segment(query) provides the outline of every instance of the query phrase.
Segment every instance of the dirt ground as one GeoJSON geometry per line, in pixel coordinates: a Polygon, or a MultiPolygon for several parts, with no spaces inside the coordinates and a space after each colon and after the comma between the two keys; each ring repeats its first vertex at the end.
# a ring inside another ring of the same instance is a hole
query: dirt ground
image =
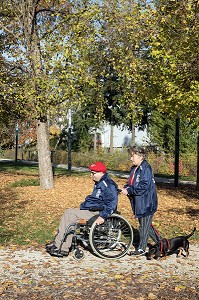
{"type": "MultiPolygon", "coordinates": [[[[75,260],[72,252],[68,258],[58,258],[49,256],[45,251],[44,244],[30,242],[27,246],[19,246],[11,242],[6,245],[0,246],[0,295],[1,299],[72,299],[76,300],[91,299],[101,299],[105,300],[114,299],[138,300],[153,299],[199,299],[199,246],[194,236],[190,241],[190,254],[188,258],[178,258],[174,255],[170,256],[165,259],[148,261],[145,257],[136,258],[128,255],[118,260],[107,260],[96,257],[88,251],[85,251],[85,258],[81,261],[75,260]]],[[[1,189],[1,211],[3,211],[3,226],[15,228],[19,214],[24,216],[24,230],[27,218],[34,225],[34,217],[36,212],[43,216],[47,229],[57,219],[61,216],[66,207],[77,207],[87,194],[91,192],[93,184],[88,176],[56,177],[54,190],[43,191],[37,186],[28,187],[8,188],[8,183],[25,178],[21,175],[13,176],[7,173],[0,177],[1,189]],[[15,213],[10,211],[11,204],[16,209],[15,213]]],[[[168,186],[158,185],[159,207],[154,219],[155,226],[168,237],[190,232],[194,227],[199,228],[198,211],[199,213],[198,194],[190,187],[183,187],[176,190],[168,186]]],[[[137,227],[137,223],[132,216],[131,209],[126,197],[120,196],[118,209],[129,220],[133,227],[137,227]]],[[[120,187],[126,180],[115,178],[120,187]]]]}

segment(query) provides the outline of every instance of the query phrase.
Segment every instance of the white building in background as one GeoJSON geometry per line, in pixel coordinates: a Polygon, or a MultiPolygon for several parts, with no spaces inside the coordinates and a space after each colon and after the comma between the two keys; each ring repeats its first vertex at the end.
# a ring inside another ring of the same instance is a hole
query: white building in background
{"type": "MultiPolygon", "coordinates": [[[[122,126],[113,126],[113,148],[117,148],[128,147],[132,142],[132,132],[122,126]]],[[[111,130],[111,125],[109,124],[104,124],[101,128],[97,130],[97,144],[102,146],[100,147],[104,148],[110,148],[111,130]]],[[[135,128],[135,143],[138,145],[144,145],[146,144],[148,139],[147,136],[147,131],[145,130],[138,130],[138,128],[135,128]]]]}

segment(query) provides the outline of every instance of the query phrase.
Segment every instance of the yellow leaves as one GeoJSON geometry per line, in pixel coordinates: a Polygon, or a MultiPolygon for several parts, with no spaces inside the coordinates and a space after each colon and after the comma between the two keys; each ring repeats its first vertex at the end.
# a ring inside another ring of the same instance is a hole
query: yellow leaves
{"type": "Polygon", "coordinates": [[[77,287],[81,287],[83,284],[84,283],[79,281],[75,284],[77,287]]]}
{"type": "Polygon", "coordinates": [[[14,285],[14,282],[12,281],[5,281],[2,283],[3,287],[7,288],[8,287],[14,285]]]}
{"type": "Polygon", "coordinates": [[[153,300],[157,299],[158,298],[155,294],[151,293],[148,294],[148,299],[153,300]]]}
{"type": "Polygon", "coordinates": [[[61,131],[59,127],[55,125],[51,125],[53,126],[50,126],[50,134],[55,136],[59,135],[61,131]]]}
{"type": "MultiPolygon", "coordinates": [[[[59,177],[55,177],[55,186],[53,190],[42,191],[38,186],[15,188],[10,194],[6,188],[6,195],[1,190],[2,202],[0,207],[6,217],[5,232],[9,231],[12,235],[12,240],[8,241],[11,244],[20,236],[20,241],[25,239],[27,244],[32,245],[39,240],[40,231],[49,232],[48,236],[42,237],[48,241],[56,233],[60,218],[66,208],[72,207],[78,207],[83,200],[92,190],[93,184],[89,176],[76,176],[66,177],[63,176],[59,177]],[[11,210],[15,214],[9,219],[11,210]],[[13,192],[17,194],[13,200],[13,192]]],[[[156,215],[153,223],[161,233],[167,237],[173,237],[172,228],[178,223],[179,225],[177,234],[191,231],[193,224],[193,218],[191,220],[186,212],[192,209],[197,209],[195,201],[197,198],[193,192],[192,202],[188,204],[186,199],[180,191],[176,191],[171,194],[166,190],[158,189],[159,205],[159,209],[156,215]],[[182,213],[175,213],[179,211],[182,213]]],[[[118,209],[130,222],[134,228],[138,227],[137,221],[133,217],[132,210],[129,202],[124,195],[120,195],[119,200],[118,209]]],[[[0,183],[5,186],[8,183],[16,181],[16,175],[0,176],[0,183]]],[[[116,181],[119,187],[126,183],[126,179],[121,179],[117,178],[116,181]]],[[[100,272],[108,273],[109,271],[106,265],[101,265],[100,272]]],[[[18,245],[10,245],[11,251],[18,249],[18,245]]],[[[197,228],[199,227],[199,220],[195,217],[194,221],[197,228]]],[[[88,273],[92,274],[95,272],[88,267],[88,273]]],[[[23,175],[17,175],[17,178],[23,178],[23,175]]],[[[119,277],[117,280],[127,280],[119,277]]],[[[53,256],[48,261],[53,261],[53,256]]],[[[116,270],[113,265],[112,269],[116,270]]],[[[46,268],[49,266],[47,263],[46,268]]]]}
{"type": "Polygon", "coordinates": [[[94,272],[92,268],[89,268],[85,270],[86,272],[91,274],[92,273],[94,272]]]}
{"type": "Polygon", "coordinates": [[[132,61],[130,64],[130,68],[134,70],[136,69],[137,65],[135,61],[132,61]]]}
{"type": "Polygon", "coordinates": [[[125,278],[124,275],[118,274],[114,276],[115,279],[120,280],[125,278]]]}
{"type": "Polygon", "coordinates": [[[17,292],[18,291],[20,290],[18,288],[14,281],[5,281],[7,280],[3,281],[0,287],[0,295],[1,295],[3,296],[6,292],[7,289],[11,288],[17,292]]]}
{"type": "Polygon", "coordinates": [[[185,287],[187,286],[179,285],[175,287],[175,292],[179,292],[187,288],[185,287]]]}
{"type": "Polygon", "coordinates": [[[107,295],[107,292],[99,289],[100,288],[96,288],[95,291],[95,293],[103,296],[103,295],[107,295]]]}
{"type": "Polygon", "coordinates": [[[112,287],[113,288],[117,286],[116,282],[109,282],[105,284],[107,285],[106,286],[112,287]]]}
{"type": "Polygon", "coordinates": [[[4,266],[4,269],[10,269],[10,265],[8,264],[4,264],[3,268],[4,266]]]}
{"type": "Polygon", "coordinates": [[[163,23],[167,20],[163,17],[162,17],[160,22],[163,23]]]}
{"type": "Polygon", "coordinates": [[[147,274],[143,274],[142,276],[137,279],[137,283],[138,281],[141,285],[142,284],[145,282],[149,275],[147,274]]]}
{"type": "Polygon", "coordinates": [[[67,283],[68,288],[69,287],[71,287],[75,284],[73,283],[67,283]]]}

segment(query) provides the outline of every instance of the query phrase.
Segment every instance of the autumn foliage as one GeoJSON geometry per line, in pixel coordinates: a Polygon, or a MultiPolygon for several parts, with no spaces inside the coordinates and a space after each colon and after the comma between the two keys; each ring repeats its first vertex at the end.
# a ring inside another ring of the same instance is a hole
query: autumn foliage
{"type": "MultiPolygon", "coordinates": [[[[11,187],[10,184],[22,180],[29,180],[39,178],[37,176],[28,174],[24,175],[4,173],[1,173],[0,182],[1,180],[1,188],[0,192],[1,196],[1,209],[4,213],[2,217],[2,231],[1,244],[8,244],[18,243],[23,244],[43,244],[52,238],[56,232],[60,217],[66,208],[73,207],[78,207],[87,195],[91,193],[93,187],[93,183],[89,175],[81,175],[75,174],[70,176],[66,176],[55,175],[55,186],[53,190],[42,191],[39,186],[11,187]]],[[[171,237],[192,231],[193,227],[199,228],[198,211],[199,211],[198,200],[198,193],[190,186],[181,186],[175,190],[171,185],[158,184],[159,207],[154,219],[154,224],[164,237],[171,237]]],[[[138,228],[138,222],[134,219],[128,198],[120,194],[118,208],[122,215],[126,217],[135,229],[138,228]]],[[[121,188],[126,180],[114,177],[114,179],[121,188]]],[[[197,232],[192,239],[195,241],[199,240],[197,232]]]]}

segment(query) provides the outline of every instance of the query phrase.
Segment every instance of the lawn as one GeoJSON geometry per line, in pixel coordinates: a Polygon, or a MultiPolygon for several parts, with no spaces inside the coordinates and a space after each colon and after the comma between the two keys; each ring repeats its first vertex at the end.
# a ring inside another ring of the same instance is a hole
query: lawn
{"type": "MultiPolygon", "coordinates": [[[[87,194],[91,193],[93,184],[89,174],[85,173],[69,173],[65,170],[55,170],[55,185],[53,190],[41,190],[39,186],[38,171],[37,167],[33,166],[15,166],[10,164],[0,163],[0,209],[1,213],[0,224],[0,241],[1,245],[16,245],[20,244],[33,245],[41,245],[52,239],[56,231],[61,216],[65,209],[69,207],[78,207],[87,194]]],[[[193,187],[184,185],[176,189],[172,185],[158,184],[157,186],[159,202],[159,206],[154,218],[154,224],[159,232],[167,238],[191,232],[194,227],[199,228],[199,194],[193,187]]],[[[138,222],[134,219],[128,199],[124,196],[120,194],[118,208],[122,215],[128,219],[134,228],[138,228],[138,222]]],[[[127,180],[111,176],[121,188],[127,180]]],[[[192,243],[199,243],[199,232],[198,229],[190,241],[192,243]]]]}

